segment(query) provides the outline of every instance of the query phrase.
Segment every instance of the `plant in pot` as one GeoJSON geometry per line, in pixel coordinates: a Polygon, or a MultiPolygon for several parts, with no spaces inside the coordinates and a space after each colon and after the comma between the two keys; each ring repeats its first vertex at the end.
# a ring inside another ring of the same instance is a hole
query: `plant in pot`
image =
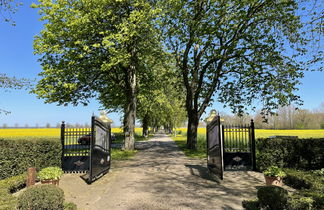
{"type": "Polygon", "coordinates": [[[61,168],[57,167],[49,167],[42,169],[38,174],[39,180],[40,178],[41,183],[46,184],[50,184],[59,185],[59,182],[60,178],[63,174],[63,172],[61,168]]]}
{"type": "Polygon", "coordinates": [[[270,185],[281,186],[283,185],[283,179],[286,175],[286,174],[283,170],[276,166],[271,166],[267,168],[263,173],[265,177],[266,185],[270,185]]]}

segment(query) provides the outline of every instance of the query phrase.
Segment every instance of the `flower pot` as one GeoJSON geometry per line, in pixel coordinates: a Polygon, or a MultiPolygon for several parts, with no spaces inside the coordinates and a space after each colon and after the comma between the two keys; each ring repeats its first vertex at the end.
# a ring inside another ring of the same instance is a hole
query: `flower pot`
{"type": "Polygon", "coordinates": [[[266,185],[270,185],[281,186],[283,185],[283,181],[282,177],[277,177],[265,176],[266,185]]]}
{"type": "Polygon", "coordinates": [[[41,183],[44,184],[50,184],[57,185],[58,187],[59,183],[59,179],[55,180],[51,179],[46,179],[48,180],[41,180],[41,183]]]}

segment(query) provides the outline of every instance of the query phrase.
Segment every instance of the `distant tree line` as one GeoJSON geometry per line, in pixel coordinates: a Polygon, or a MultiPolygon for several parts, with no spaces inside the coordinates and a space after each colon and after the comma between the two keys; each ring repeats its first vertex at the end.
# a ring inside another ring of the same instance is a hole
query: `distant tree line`
{"type": "Polygon", "coordinates": [[[253,116],[246,114],[240,117],[236,115],[232,115],[224,114],[221,115],[224,120],[226,124],[237,124],[237,125],[250,123],[250,119],[254,119],[255,125],[256,128],[265,129],[324,129],[324,103],[320,103],[322,104],[317,108],[312,110],[304,109],[299,109],[291,105],[290,106],[280,107],[277,111],[275,115],[269,116],[266,119],[261,116],[260,112],[253,116]]]}

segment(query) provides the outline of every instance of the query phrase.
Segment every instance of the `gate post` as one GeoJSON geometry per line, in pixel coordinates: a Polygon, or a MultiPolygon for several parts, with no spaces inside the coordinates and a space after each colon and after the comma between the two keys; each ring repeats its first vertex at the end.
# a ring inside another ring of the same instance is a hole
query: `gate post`
{"type": "Polygon", "coordinates": [[[63,165],[64,153],[64,149],[65,133],[65,123],[66,122],[62,121],[61,128],[61,143],[62,147],[61,156],[61,167],[63,170],[63,165]]]}
{"type": "Polygon", "coordinates": [[[252,151],[252,170],[255,171],[256,171],[256,154],[255,139],[255,133],[254,122],[252,118],[251,120],[251,127],[250,125],[251,131],[251,145],[252,143],[251,147],[252,145],[251,151],[252,149],[251,153],[252,151]]]}

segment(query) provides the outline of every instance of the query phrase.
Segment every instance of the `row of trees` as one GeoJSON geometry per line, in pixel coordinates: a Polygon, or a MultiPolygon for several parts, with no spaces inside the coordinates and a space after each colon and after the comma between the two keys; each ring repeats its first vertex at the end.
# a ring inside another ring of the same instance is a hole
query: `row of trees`
{"type": "Polygon", "coordinates": [[[225,123],[232,124],[237,124],[237,125],[250,123],[250,119],[254,119],[255,127],[261,129],[261,128],[268,129],[324,129],[324,102],[317,108],[312,110],[304,109],[297,109],[296,107],[292,106],[281,107],[277,110],[276,114],[268,117],[266,122],[262,115],[259,113],[254,116],[249,115],[245,114],[242,116],[223,114],[220,115],[225,119],[225,123]]]}
{"type": "MultiPolygon", "coordinates": [[[[86,0],[78,1],[56,0],[39,0],[39,5],[33,4],[38,9],[45,27],[36,38],[34,43],[35,53],[41,55],[40,62],[43,68],[42,77],[33,92],[48,103],[87,105],[90,98],[97,98],[105,109],[122,112],[125,137],[125,149],[134,149],[134,131],[136,119],[140,119],[146,132],[148,126],[156,126],[175,127],[187,117],[188,124],[187,147],[195,150],[197,142],[197,129],[200,119],[206,108],[216,100],[231,107],[232,111],[240,115],[256,100],[261,100],[263,104],[262,114],[271,113],[279,107],[294,103],[298,105],[302,102],[295,92],[304,71],[314,64],[322,62],[322,57],[308,57],[310,41],[305,31],[309,25],[313,25],[312,33],[321,34],[322,11],[309,13],[309,18],[302,18],[298,11],[307,10],[303,5],[308,0],[186,0],[86,0]]],[[[322,55],[320,50],[315,55],[322,55]]]]}
{"type": "Polygon", "coordinates": [[[39,0],[39,4],[32,7],[38,8],[44,22],[44,28],[35,40],[35,53],[41,55],[40,61],[43,68],[42,77],[33,92],[49,103],[56,102],[61,105],[69,103],[76,105],[80,103],[86,105],[91,97],[97,98],[105,109],[124,112],[125,149],[134,149],[135,120],[139,116],[145,128],[150,125],[155,126],[162,124],[173,127],[184,115],[180,112],[183,100],[188,123],[187,148],[196,149],[198,122],[205,110],[215,99],[231,107],[233,112],[240,114],[258,98],[264,103],[262,111],[265,115],[282,106],[294,103],[298,105],[302,102],[295,93],[300,80],[308,64],[321,61],[321,59],[306,59],[309,41],[303,32],[307,23],[319,21],[311,18],[303,22],[298,12],[305,1],[287,0],[232,0],[228,1],[210,0],[164,0],[160,1],[150,0],[97,0],[67,1],[39,0]]]}

